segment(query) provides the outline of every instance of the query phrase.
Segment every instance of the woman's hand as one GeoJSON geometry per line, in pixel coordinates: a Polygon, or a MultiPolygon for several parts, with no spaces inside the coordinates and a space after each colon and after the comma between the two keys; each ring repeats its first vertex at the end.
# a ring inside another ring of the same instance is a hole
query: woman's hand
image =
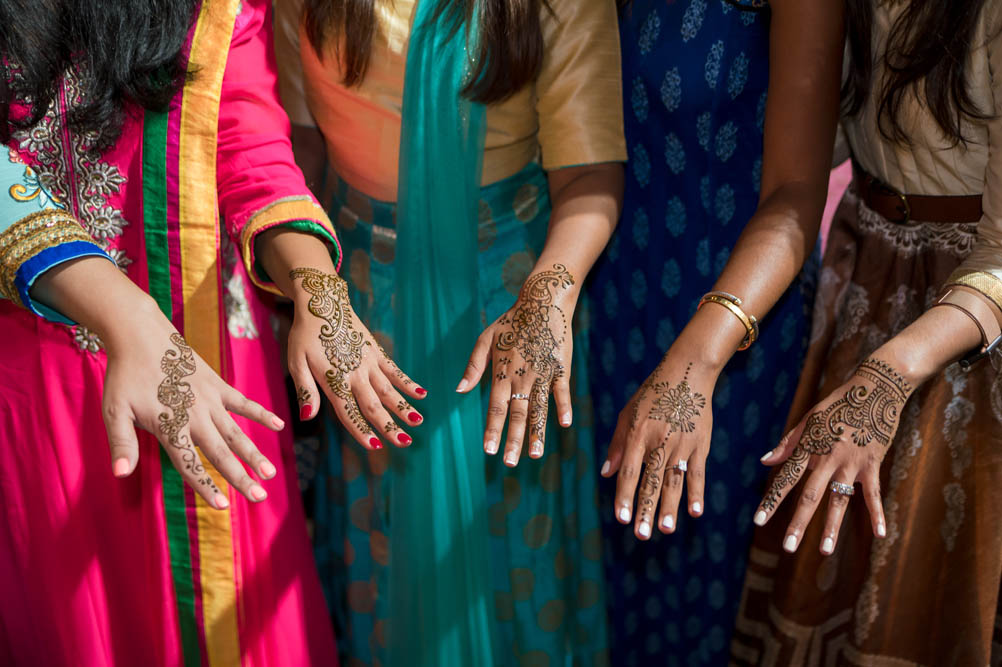
{"type": "Polygon", "coordinates": [[[616,518],[623,524],[630,523],[638,481],[640,485],[634,529],[635,535],[644,541],[650,538],[656,513],[658,528],[666,534],[675,530],[684,477],[687,481],[689,514],[694,517],[702,515],[705,468],[712,429],[712,411],[709,400],[719,372],[713,367],[684,361],[681,355],[670,351],[620,414],[602,475],[608,478],[619,471],[615,506],[616,518]]]}
{"type": "Polygon", "coordinates": [[[284,429],[284,421],[227,384],[200,358],[157,310],[139,335],[132,337],[128,345],[107,345],[108,359],[102,406],[111,452],[115,477],[125,477],[132,473],[138,463],[139,451],[135,427],[140,427],[157,437],[175,467],[187,483],[213,507],[222,510],[230,504],[206,470],[196,446],[228,483],[253,502],[263,501],[268,495],[263,487],[248,475],[238,457],[245,462],[263,479],[273,478],[277,471],[231,417],[230,412],[243,416],[275,431],[284,429]]]}
{"type": "Polygon", "coordinates": [[[813,470],[806,480],[795,514],[789,525],[783,546],[788,553],[796,550],[807,526],[824,496],[829,496],[826,523],[820,549],[826,555],[833,553],[844,514],[856,482],[861,483],[874,534],[882,538],[887,534],[880,492],[879,473],[881,464],[897,431],[901,412],[913,389],[904,376],[888,363],[879,358],[872,357],[865,360],[848,381],[815,407],[782,441],[780,445],[761,459],[768,465],[782,465],[779,474],[775,475],[754,519],[756,525],[764,525],[809,468],[813,470]]]}
{"type": "Polygon", "coordinates": [[[319,395],[315,379],[320,382],[339,419],[352,436],[367,449],[381,449],[384,445],[379,433],[399,447],[407,447],[413,440],[396,422],[418,426],[424,419],[405,399],[401,392],[412,398],[421,399],[428,393],[403,373],[376,342],[350,306],[346,282],[334,272],[328,273],[315,268],[295,268],[288,275],[297,286],[294,290],[295,318],[289,338],[288,355],[290,373],[297,386],[301,420],[315,416],[319,407],[319,395]]]}
{"type": "Polygon", "coordinates": [[[572,418],[569,379],[572,345],[571,323],[577,292],[573,290],[574,278],[563,264],[553,264],[551,270],[538,271],[528,277],[514,306],[484,331],[476,342],[466,371],[456,391],[466,392],[477,386],[490,360],[492,367],[493,379],[485,430],[484,449],[489,455],[497,454],[506,416],[510,415],[503,463],[512,468],[518,464],[527,428],[530,442],[529,457],[537,459],[543,455],[550,393],[553,392],[562,426],[570,426],[572,418]]]}

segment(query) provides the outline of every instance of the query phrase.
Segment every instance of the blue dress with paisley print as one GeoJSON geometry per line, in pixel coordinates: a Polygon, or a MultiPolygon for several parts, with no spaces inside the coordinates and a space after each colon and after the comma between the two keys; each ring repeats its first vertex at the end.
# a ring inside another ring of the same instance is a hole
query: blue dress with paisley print
{"type": "MultiPolygon", "coordinates": [[[[761,1],[689,0],[636,0],[621,15],[626,134],[630,154],[623,219],[589,286],[593,302],[592,348],[596,438],[601,449],[610,442],[621,409],[667,351],[721,271],[743,227],[758,204],[768,69],[769,10],[761,1]]],[[[616,480],[604,480],[601,495],[613,664],[725,665],[748,554],[754,508],[759,501],[767,470],[757,459],[780,439],[805,350],[814,273],[807,269],[761,325],[761,339],[747,351],[736,355],[720,377],[713,398],[714,430],[706,475],[706,509],[698,521],[682,514],[675,535],[655,534],[649,542],[640,542],[612,516],[616,480]]]]}

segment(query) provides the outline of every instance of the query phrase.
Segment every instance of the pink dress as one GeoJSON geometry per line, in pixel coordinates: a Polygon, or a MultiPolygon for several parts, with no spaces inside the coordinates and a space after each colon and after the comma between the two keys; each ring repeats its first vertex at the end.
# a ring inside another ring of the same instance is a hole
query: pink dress
{"type": "Polygon", "coordinates": [[[140,464],[132,478],[115,480],[100,409],[106,357],[97,337],[29,299],[27,290],[38,275],[62,261],[87,254],[105,256],[153,296],[198,353],[238,390],[288,419],[288,410],[270,310],[267,278],[255,271],[252,240],[259,231],[281,223],[316,232],[340,253],[329,220],[313,200],[292,158],[287,118],[278,103],[271,35],[271,0],[215,0],[202,6],[186,47],[195,73],[165,113],[130,114],[119,142],[103,154],[94,150],[92,137],[69,131],[62,119],[81,93],[82,83],[68,74],[52,111],[31,131],[16,132],[0,157],[0,541],[0,665],[337,665],[335,644],[310,549],[298,491],[289,429],[279,435],[238,418],[238,422],[279,470],[265,502],[253,505],[231,490],[229,511],[216,512],[184,485],[152,436],[140,432],[140,464]]]}

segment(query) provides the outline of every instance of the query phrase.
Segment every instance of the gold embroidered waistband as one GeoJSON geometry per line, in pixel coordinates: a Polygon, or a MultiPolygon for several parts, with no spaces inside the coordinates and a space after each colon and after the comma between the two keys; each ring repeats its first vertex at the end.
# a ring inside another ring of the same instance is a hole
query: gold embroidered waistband
{"type": "Polygon", "coordinates": [[[23,264],[44,250],[72,241],[94,241],[72,215],[62,210],[48,209],[28,215],[0,233],[0,295],[19,305],[26,306],[21,301],[15,282],[17,272],[23,264]]]}

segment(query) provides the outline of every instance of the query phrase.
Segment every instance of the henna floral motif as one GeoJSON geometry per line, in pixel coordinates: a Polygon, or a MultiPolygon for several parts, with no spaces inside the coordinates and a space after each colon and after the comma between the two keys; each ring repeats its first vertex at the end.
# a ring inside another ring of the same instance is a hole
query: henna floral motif
{"type": "Polygon", "coordinates": [[[890,445],[897,427],[901,410],[913,390],[909,383],[887,363],[873,358],[867,358],[854,374],[873,383],[872,389],[864,384],[853,384],[841,399],[837,400],[822,412],[815,412],[808,417],[801,439],[774,480],[762,503],[763,509],[770,511],[777,506],[785,489],[792,486],[802,475],[811,455],[826,456],[831,454],[836,443],[841,441],[847,430],[851,431],[849,437],[857,447],[865,447],[875,441],[886,448],[890,445]]]}
{"type": "Polygon", "coordinates": [[[161,360],[161,369],[166,376],[159,385],[157,395],[158,401],[169,410],[158,415],[160,430],[166,440],[168,445],[180,451],[181,460],[185,468],[190,474],[202,476],[197,482],[219,494],[218,489],[206,470],[188,434],[181,432],[189,422],[188,410],[194,405],[195,396],[188,382],[183,379],[195,373],[195,360],[193,351],[179,334],[173,333],[169,338],[178,350],[168,349],[161,360]]]}
{"type": "Polygon", "coordinates": [[[310,402],[312,395],[310,391],[304,386],[299,386],[297,393],[297,397],[300,404],[306,404],[310,402]]]}
{"type": "Polygon", "coordinates": [[[567,318],[563,311],[554,301],[558,290],[569,288],[575,281],[564,265],[554,264],[552,270],[540,272],[529,277],[521,289],[518,303],[513,312],[502,316],[498,323],[511,328],[499,336],[496,346],[500,352],[517,351],[537,376],[532,386],[529,413],[530,434],[542,439],[546,416],[549,390],[555,380],[563,376],[565,369],[556,353],[567,337],[567,318]]]}
{"type": "Polygon", "coordinates": [[[364,418],[351,391],[348,376],[361,365],[363,347],[372,344],[353,326],[347,283],[335,274],[328,274],[312,268],[296,268],[289,273],[292,280],[301,279],[302,288],[312,296],[307,306],[310,313],[324,321],[319,337],[327,358],[332,367],[325,374],[326,381],[332,392],[343,401],[348,420],[363,434],[370,435],[373,431],[364,418]]]}
{"type": "Polygon", "coordinates": [[[690,362],[682,380],[673,387],[670,382],[660,382],[653,385],[652,390],[657,394],[648,416],[649,419],[666,422],[669,427],[669,433],[681,432],[690,433],[695,430],[695,424],[693,420],[700,415],[706,404],[705,397],[692,389],[688,382],[688,375],[692,365],[690,362]]]}

